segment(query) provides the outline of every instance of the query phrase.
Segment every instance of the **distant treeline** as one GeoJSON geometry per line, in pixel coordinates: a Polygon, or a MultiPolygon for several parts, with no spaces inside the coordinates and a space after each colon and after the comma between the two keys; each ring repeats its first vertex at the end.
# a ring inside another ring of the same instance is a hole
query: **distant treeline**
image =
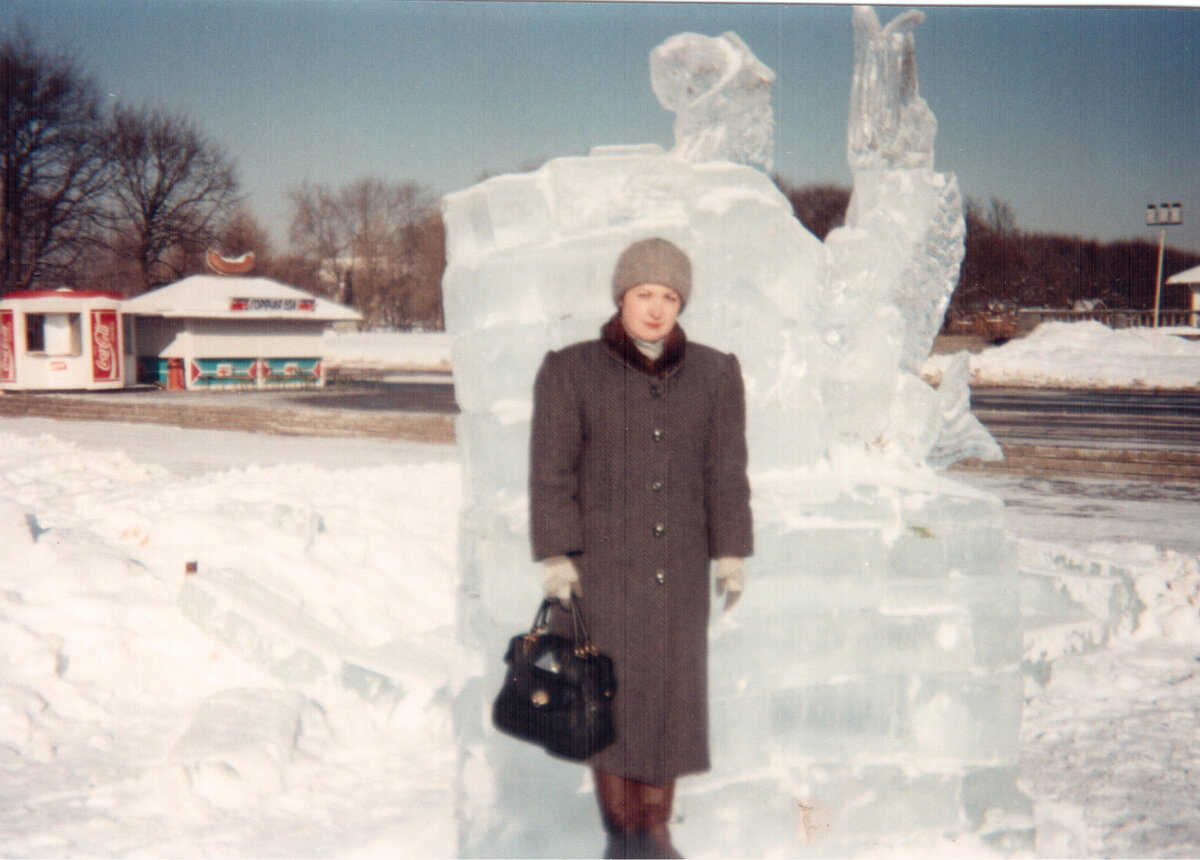
{"type": "MultiPolygon", "coordinates": [[[[1052,235],[1019,230],[1010,204],[993,197],[986,205],[968,198],[966,209],[966,251],[958,286],[953,295],[948,316],[953,317],[1002,304],[1030,308],[1071,308],[1076,302],[1101,300],[1108,309],[1152,309],[1158,269],[1158,246],[1155,240],[1129,240],[1107,243],[1075,236],[1052,235]]],[[[796,217],[822,241],[830,231],[843,223],[852,190],[834,185],[793,186],[778,176],[775,181],[792,204],[796,217]]],[[[1163,282],[1169,275],[1200,264],[1200,254],[1167,248],[1163,258],[1163,282]]],[[[1187,308],[1190,304],[1189,288],[1163,285],[1161,308],[1187,308]]]]}

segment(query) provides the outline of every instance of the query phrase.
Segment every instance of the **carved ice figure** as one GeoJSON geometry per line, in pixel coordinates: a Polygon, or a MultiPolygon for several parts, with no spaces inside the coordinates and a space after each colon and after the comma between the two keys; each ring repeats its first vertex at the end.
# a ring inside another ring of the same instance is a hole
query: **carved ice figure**
{"type": "Polygon", "coordinates": [[[708,37],[692,33],[679,34],[668,39],[651,53],[650,62],[652,88],[662,107],[676,113],[674,154],[691,161],[725,160],[745,164],[757,164],[770,171],[773,160],[774,121],[770,101],[770,89],[776,79],[774,73],[759,61],[735,33],[728,32],[719,37],[708,37]]]}
{"type": "Polygon", "coordinates": [[[751,581],[736,611],[712,628],[710,686],[714,773],[681,782],[678,804],[688,823],[673,834],[680,849],[718,856],[841,856],[872,852],[918,831],[956,840],[955,852],[1032,850],[1030,802],[1015,788],[1022,690],[1020,617],[1014,556],[1000,502],[933,473],[963,456],[999,456],[994,440],[970,413],[966,368],[960,361],[936,391],[919,377],[958,276],[966,231],[956,178],[933,172],[934,118],[917,94],[912,32],[922,16],[908,12],[883,28],[869,8],[854,12],[856,56],[848,134],[854,189],[845,224],[820,242],[798,222],[787,199],[764,172],[739,161],[770,166],[770,72],[733,33],[714,39],[687,33],[667,40],[651,55],[653,86],[664,106],[677,111],[676,146],[597,147],[588,157],[555,158],[533,173],[495,177],[443,199],[447,254],[443,292],[460,413],[455,426],[466,482],[460,529],[460,639],[483,662],[455,694],[456,737],[461,754],[460,853],[466,856],[584,856],[598,846],[599,826],[562,827],[564,821],[596,821],[594,802],[577,768],[555,762],[493,732],[485,716],[502,678],[502,646],[537,606],[540,574],[529,555],[526,493],[532,384],[545,351],[594,337],[613,310],[610,281],[616,256],[632,241],[657,234],[680,245],[692,258],[694,291],[681,322],[690,339],[738,354],[745,376],[756,552],[747,567],[751,581]],[[809,819],[824,822],[820,843],[810,843],[809,819]]]}
{"type": "Polygon", "coordinates": [[[848,150],[851,169],[933,167],[933,144],[937,128],[936,119],[923,99],[919,97],[915,57],[914,30],[924,19],[924,14],[915,10],[902,13],[882,28],[872,7],[855,7],[853,18],[856,63],[852,86],[848,150]]]}
{"type": "Polygon", "coordinates": [[[827,340],[837,357],[828,380],[826,419],[831,438],[854,445],[875,442],[882,452],[910,462],[926,462],[937,442],[939,467],[970,456],[999,459],[999,448],[970,412],[966,377],[950,376],[936,395],[920,376],[957,282],[964,251],[965,225],[962,200],[954,175],[933,172],[933,143],[937,128],[936,119],[918,93],[913,31],[925,18],[919,11],[904,12],[883,28],[871,7],[854,8],[855,60],[848,127],[848,157],[855,187],[843,227],[833,230],[824,242],[830,263],[823,304],[827,312],[827,340]],[[864,392],[863,379],[870,379],[869,390],[864,392]],[[956,411],[942,411],[950,403],[956,411]]]}

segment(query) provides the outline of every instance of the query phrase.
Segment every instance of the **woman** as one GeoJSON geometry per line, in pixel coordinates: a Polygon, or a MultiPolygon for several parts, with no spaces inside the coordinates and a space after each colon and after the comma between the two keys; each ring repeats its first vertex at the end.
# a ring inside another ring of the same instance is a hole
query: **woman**
{"type": "Polygon", "coordinates": [[[632,244],[619,258],[611,284],[618,313],[603,326],[600,339],[577,344],[546,355],[535,386],[531,455],[531,534],[534,557],[543,562],[545,593],[565,606],[579,595],[594,646],[614,660],[618,685],[614,705],[618,741],[590,759],[603,820],[610,837],[607,856],[676,856],[668,832],[675,779],[709,769],[707,670],[708,574],[710,559],[717,559],[716,588],[730,608],[745,588],[742,560],[752,552],[743,385],[737,358],[689,341],[676,321],[691,295],[691,262],[684,252],[665,239],[653,238],[632,244]]]}

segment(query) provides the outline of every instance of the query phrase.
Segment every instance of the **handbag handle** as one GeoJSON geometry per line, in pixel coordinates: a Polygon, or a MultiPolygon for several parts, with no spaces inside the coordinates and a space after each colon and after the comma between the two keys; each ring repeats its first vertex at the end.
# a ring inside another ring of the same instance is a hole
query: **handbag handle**
{"type": "MultiPolygon", "coordinates": [[[[565,610],[570,614],[572,621],[571,640],[573,649],[577,655],[581,656],[598,654],[597,649],[591,644],[590,637],[579,600],[579,595],[572,597],[571,605],[565,610]]],[[[535,617],[529,636],[533,638],[549,630],[549,617],[551,610],[556,602],[546,597],[542,602],[535,617]]]]}

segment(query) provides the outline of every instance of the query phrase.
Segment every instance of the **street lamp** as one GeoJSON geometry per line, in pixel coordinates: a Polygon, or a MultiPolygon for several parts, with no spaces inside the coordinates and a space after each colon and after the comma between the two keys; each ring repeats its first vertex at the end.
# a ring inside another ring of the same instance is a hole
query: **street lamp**
{"type": "Polygon", "coordinates": [[[1170,204],[1164,203],[1160,205],[1151,204],[1147,206],[1146,215],[1146,226],[1160,226],[1158,262],[1155,296],[1153,327],[1157,328],[1159,324],[1159,315],[1166,227],[1179,225],[1183,224],[1182,209],[1182,203],[1176,203],[1170,204]]]}

